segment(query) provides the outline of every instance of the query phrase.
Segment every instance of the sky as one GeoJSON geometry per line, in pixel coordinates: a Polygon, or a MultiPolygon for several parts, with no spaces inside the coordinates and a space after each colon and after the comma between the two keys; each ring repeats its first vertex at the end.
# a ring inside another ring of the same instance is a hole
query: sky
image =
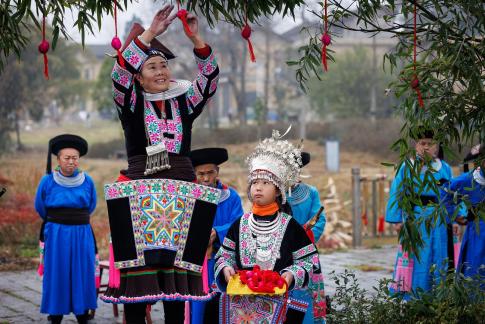
{"type": "MultiPolygon", "coordinates": [[[[161,8],[166,1],[162,0],[135,0],[129,4],[127,10],[123,12],[118,11],[118,33],[122,36],[125,29],[125,25],[132,19],[135,14],[142,19],[145,28],[147,27],[154,14],[153,8],[161,8]]],[[[96,26],[94,35],[88,33],[86,36],[86,44],[110,44],[111,40],[115,34],[114,20],[112,16],[104,16],[101,30],[98,30],[96,26]]],[[[282,33],[297,25],[302,21],[301,20],[298,13],[295,21],[290,18],[281,19],[281,16],[273,16],[273,20],[277,23],[276,28],[277,32],[282,33]]],[[[81,36],[76,27],[68,28],[69,33],[74,40],[80,42],[81,40],[81,36]]],[[[75,17],[70,13],[66,12],[66,16],[65,23],[67,27],[74,25],[75,17]]],[[[178,20],[176,23],[182,24],[178,20]]]]}

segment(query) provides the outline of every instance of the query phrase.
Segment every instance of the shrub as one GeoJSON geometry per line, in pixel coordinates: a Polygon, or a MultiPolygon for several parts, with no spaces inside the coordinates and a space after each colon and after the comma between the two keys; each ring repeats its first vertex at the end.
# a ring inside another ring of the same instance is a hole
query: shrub
{"type": "Polygon", "coordinates": [[[485,286],[485,278],[465,278],[460,274],[448,273],[442,277],[446,278],[433,287],[429,292],[419,291],[408,301],[404,300],[402,295],[398,294],[391,295],[388,289],[390,280],[382,279],[378,286],[373,288],[373,292],[366,291],[360,287],[354,273],[347,271],[337,275],[333,272],[330,276],[336,285],[336,292],[332,299],[331,308],[327,316],[327,323],[347,323],[351,324],[372,323],[380,324],[397,323],[420,323],[424,324],[439,323],[483,323],[485,316],[485,294],[483,290],[485,286]]]}

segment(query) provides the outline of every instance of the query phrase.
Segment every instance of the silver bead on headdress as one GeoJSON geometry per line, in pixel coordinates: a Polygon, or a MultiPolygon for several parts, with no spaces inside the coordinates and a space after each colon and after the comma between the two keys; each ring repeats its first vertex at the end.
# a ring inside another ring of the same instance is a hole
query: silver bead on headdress
{"type": "MultiPolygon", "coordinates": [[[[253,153],[246,159],[249,169],[248,183],[250,184],[254,179],[264,179],[269,181],[275,185],[280,191],[282,196],[282,203],[286,203],[286,192],[298,181],[302,164],[301,155],[301,144],[297,147],[288,141],[281,139],[291,130],[291,125],[284,134],[280,135],[279,131],[273,130],[271,138],[267,138],[260,142],[253,153]]],[[[248,199],[252,201],[250,194],[248,199]]],[[[291,196],[291,192],[288,194],[291,196]]]]}

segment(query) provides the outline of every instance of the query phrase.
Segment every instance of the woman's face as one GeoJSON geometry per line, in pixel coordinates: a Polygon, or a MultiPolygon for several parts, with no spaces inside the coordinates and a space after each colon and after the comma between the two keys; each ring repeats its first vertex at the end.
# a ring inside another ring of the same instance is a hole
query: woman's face
{"type": "Polygon", "coordinates": [[[416,151],[419,156],[425,158],[423,157],[433,158],[437,156],[438,149],[438,145],[435,140],[429,138],[425,138],[423,139],[419,139],[416,143],[415,147],[416,151]]]}
{"type": "Polygon", "coordinates": [[[137,77],[140,84],[143,88],[145,92],[150,93],[157,93],[165,91],[169,89],[170,83],[171,73],[166,60],[159,56],[154,56],[147,59],[142,68],[140,73],[137,77]]]}
{"type": "Polygon", "coordinates": [[[57,158],[62,174],[66,176],[71,176],[78,167],[79,165],[79,159],[80,155],[78,150],[71,148],[66,148],[59,151],[57,158]]]}
{"type": "Polygon", "coordinates": [[[260,179],[256,179],[251,182],[250,192],[253,202],[258,205],[263,206],[270,204],[276,201],[276,197],[279,195],[279,191],[275,185],[268,180],[260,179]]]}

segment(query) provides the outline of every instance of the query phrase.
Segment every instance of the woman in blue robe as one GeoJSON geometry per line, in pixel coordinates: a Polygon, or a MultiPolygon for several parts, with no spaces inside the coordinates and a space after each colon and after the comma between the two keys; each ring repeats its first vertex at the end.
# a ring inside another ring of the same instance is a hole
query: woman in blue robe
{"type": "MultiPolygon", "coordinates": [[[[469,208],[466,218],[457,217],[458,222],[467,225],[462,241],[460,255],[458,263],[457,270],[462,272],[467,277],[474,277],[478,275],[485,280],[485,221],[482,219],[478,219],[478,210],[484,206],[485,200],[485,161],[482,161],[480,166],[474,170],[463,174],[451,180],[448,186],[440,190],[442,202],[446,208],[449,215],[454,215],[456,208],[460,209],[464,201],[467,201],[469,208]]],[[[482,145],[474,158],[475,159],[485,155],[485,146],[482,145]]]]}
{"type": "Polygon", "coordinates": [[[44,222],[43,232],[44,244],[44,272],[42,294],[41,313],[49,314],[52,323],[61,323],[63,316],[74,312],[79,323],[87,323],[89,310],[97,309],[97,298],[95,284],[95,244],[93,232],[89,222],[90,215],[96,207],[96,191],[93,181],[86,173],[79,170],[79,158],[87,153],[87,142],[79,136],[66,134],[50,139],[47,168],[47,174],[42,178],[38,187],[35,202],[35,208],[44,222]],[[57,155],[58,166],[52,173],[51,168],[51,153],[57,155]]]}
{"type": "MultiPolygon", "coordinates": [[[[322,206],[318,190],[313,186],[300,182],[292,188],[291,195],[287,195],[287,201],[291,208],[293,217],[299,224],[303,226],[309,222],[312,218],[316,216],[322,206]]],[[[310,282],[307,290],[296,290],[292,292],[292,296],[298,299],[301,299],[309,303],[309,307],[303,322],[305,324],[317,323],[322,322],[314,318],[314,313],[312,310],[314,300],[313,295],[312,288],[316,288],[324,291],[322,275],[320,273],[321,283],[310,282]],[[316,285],[320,285],[320,287],[316,287],[316,285]]],[[[326,221],[325,212],[322,210],[315,224],[311,229],[315,245],[320,238],[324,231],[326,221]]],[[[302,168],[310,162],[311,156],[309,152],[302,152],[302,168]]],[[[325,296],[320,296],[321,298],[325,298],[325,296]]]]}
{"type": "MultiPolygon", "coordinates": [[[[447,226],[442,217],[435,223],[431,227],[429,231],[426,228],[425,220],[431,217],[435,209],[432,203],[436,204],[439,199],[431,187],[427,186],[420,193],[420,197],[422,206],[416,205],[413,208],[416,223],[419,224],[418,230],[424,243],[419,252],[419,260],[414,254],[412,257],[414,264],[411,289],[413,293],[419,288],[426,291],[431,289],[433,282],[439,281],[441,272],[447,270],[448,247],[447,230],[447,226]],[[433,273],[430,272],[434,264],[436,267],[433,273]]],[[[402,209],[399,197],[403,189],[403,180],[411,176],[411,172],[405,163],[399,169],[391,186],[386,212],[386,222],[396,224],[395,227],[398,233],[406,216],[402,209]]],[[[438,146],[433,139],[434,135],[432,131],[421,129],[420,133],[416,134],[416,139],[415,147],[417,154],[416,160],[412,160],[412,163],[421,162],[425,156],[431,157],[436,156],[438,146]]],[[[432,176],[437,183],[444,183],[448,181],[452,178],[452,169],[446,162],[434,157],[431,163],[432,172],[432,176]]],[[[420,171],[420,181],[424,181],[426,173],[427,167],[423,166],[420,171]]],[[[415,179],[416,184],[412,187],[416,194],[421,188],[415,179]]],[[[411,295],[405,292],[404,297],[408,300],[411,295]]],[[[398,260],[396,259],[394,274],[396,274],[398,260]]],[[[395,289],[390,288],[392,292],[396,292],[395,289]]]]}

